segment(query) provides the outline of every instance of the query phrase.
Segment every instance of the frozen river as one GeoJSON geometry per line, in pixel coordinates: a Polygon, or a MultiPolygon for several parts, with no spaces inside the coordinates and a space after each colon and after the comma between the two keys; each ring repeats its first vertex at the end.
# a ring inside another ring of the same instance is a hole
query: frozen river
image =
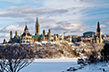
{"type": "MultiPolygon", "coordinates": [[[[32,63],[28,66],[22,69],[20,72],[60,72],[65,71],[66,72],[66,70],[70,67],[77,67],[78,66],[76,60],[77,62],[77,58],[72,58],[74,59],[37,59],[32,63]]],[[[109,72],[109,61],[108,63],[106,62],[100,62],[102,63],[92,64],[88,65],[79,70],[75,71],[78,72],[103,72],[103,68],[104,69],[107,71],[105,72],[109,72]]]]}
{"type": "Polygon", "coordinates": [[[68,68],[70,67],[68,66],[72,66],[72,65],[77,63],[73,60],[75,59],[37,59],[39,60],[34,60],[36,61],[32,63],[28,66],[22,69],[20,72],[60,72],[64,71],[68,68]]]}

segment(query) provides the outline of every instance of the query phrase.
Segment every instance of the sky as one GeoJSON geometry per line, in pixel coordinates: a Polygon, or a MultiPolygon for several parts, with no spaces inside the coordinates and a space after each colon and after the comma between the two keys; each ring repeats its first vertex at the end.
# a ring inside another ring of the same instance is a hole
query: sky
{"type": "Polygon", "coordinates": [[[15,31],[18,31],[18,34],[23,33],[23,32],[25,25],[27,25],[29,29],[30,33],[34,35],[35,33],[35,25],[36,17],[38,17],[41,31],[42,34],[42,30],[45,29],[47,34],[49,28],[50,29],[51,29],[52,34],[56,33],[57,34],[63,34],[63,32],[67,32],[66,35],[81,35],[85,32],[90,31],[96,31],[96,26],[98,21],[100,22],[101,28],[103,34],[109,33],[109,0],[0,0],[0,42],[4,41],[2,40],[4,39],[9,40],[10,36],[10,31],[13,31],[13,37],[15,33],[15,31]]]}

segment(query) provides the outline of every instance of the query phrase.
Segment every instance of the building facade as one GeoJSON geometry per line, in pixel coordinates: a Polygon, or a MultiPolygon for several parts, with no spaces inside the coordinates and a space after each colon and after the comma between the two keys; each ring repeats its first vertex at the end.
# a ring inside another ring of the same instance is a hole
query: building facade
{"type": "Polygon", "coordinates": [[[34,42],[47,41],[59,41],[60,37],[59,38],[58,40],[58,35],[53,34],[55,35],[51,35],[51,30],[49,29],[47,34],[45,34],[45,30],[44,29],[41,35],[40,32],[40,25],[38,20],[38,16],[36,19],[35,28],[35,34],[34,35],[30,34],[29,30],[26,24],[26,26],[25,26],[23,34],[19,34],[21,35],[19,36],[16,30],[14,38],[13,35],[12,31],[10,31],[10,39],[8,43],[27,43],[34,42]]]}
{"type": "Polygon", "coordinates": [[[96,35],[96,42],[98,43],[102,43],[102,37],[101,30],[99,22],[98,22],[97,26],[96,35]]]}

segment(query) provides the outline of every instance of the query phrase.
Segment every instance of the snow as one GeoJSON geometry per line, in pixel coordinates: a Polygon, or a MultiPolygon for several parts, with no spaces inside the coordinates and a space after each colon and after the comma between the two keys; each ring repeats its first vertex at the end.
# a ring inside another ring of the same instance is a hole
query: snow
{"type": "Polygon", "coordinates": [[[35,42],[35,44],[43,45],[42,44],[41,42],[35,42]]]}
{"type": "MultiPolygon", "coordinates": [[[[69,69],[71,67],[78,67],[79,66],[76,61],[77,61],[77,58],[70,58],[68,59],[65,58],[61,59],[35,59],[33,63],[32,63],[28,66],[22,69],[20,72],[72,72],[74,71],[67,71],[67,69],[69,69]]],[[[109,61],[108,63],[104,62],[99,62],[101,63],[86,65],[87,66],[83,66],[83,68],[76,71],[75,72],[103,72],[103,68],[104,70],[105,68],[106,72],[109,72],[109,61]]]]}
{"type": "Polygon", "coordinates": [[[34,62],[76,62],[77,60],[77,58],[63,58],[59,59],[35,59],[34,62]]]}
{"type": "Polygon", "coordinates": [[[65,70],[67,69],[65,68],[68,68],[71,64],[72,66],[72,62],[55,62],[57,63],[53,62],[33,62],[32,64],[26,67],[19,72],[61,72],[65,70]]]}
{"type": "Polygon", "coordinates": [[[67,44],[72,45],[75,43],[70,42],[67,44]]]}
{"type": "Polygon", "coordinates": [[[82,69],[81,69],[75,72],[103,72],[103,70],[104,68],[106,72],[109,72],[109,63],[105,63],[104,62],[100,63],[88,65],[82,69]]]}
{"type": "Polygon", "coordinates": [[[72,66],[73,63],[75,66],[77,59],[78,58],[71,58],[67,59],[63,58],[64,59],[35,59],[33,63],[32,63],[28,66],[21,70],[20,72],[60,72],[64,71],[68,68],[70,67],[68,66],[72,66]]]}
{"type": "Polygon", "coordinates": [[[49,42],[47,41],[43,41],[40,43],[45,43],[45,44],[49,42]]]}

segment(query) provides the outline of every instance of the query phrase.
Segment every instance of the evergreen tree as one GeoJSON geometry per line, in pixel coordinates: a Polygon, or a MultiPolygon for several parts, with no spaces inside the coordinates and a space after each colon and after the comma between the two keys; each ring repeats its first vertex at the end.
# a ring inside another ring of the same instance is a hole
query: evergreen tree
{"type": "Polygon", "coordinates": [[[102,57],[103,61],[105,61],[109,60],[109,43],[106,43],[103,50],[101,52],[102,57]]]}

